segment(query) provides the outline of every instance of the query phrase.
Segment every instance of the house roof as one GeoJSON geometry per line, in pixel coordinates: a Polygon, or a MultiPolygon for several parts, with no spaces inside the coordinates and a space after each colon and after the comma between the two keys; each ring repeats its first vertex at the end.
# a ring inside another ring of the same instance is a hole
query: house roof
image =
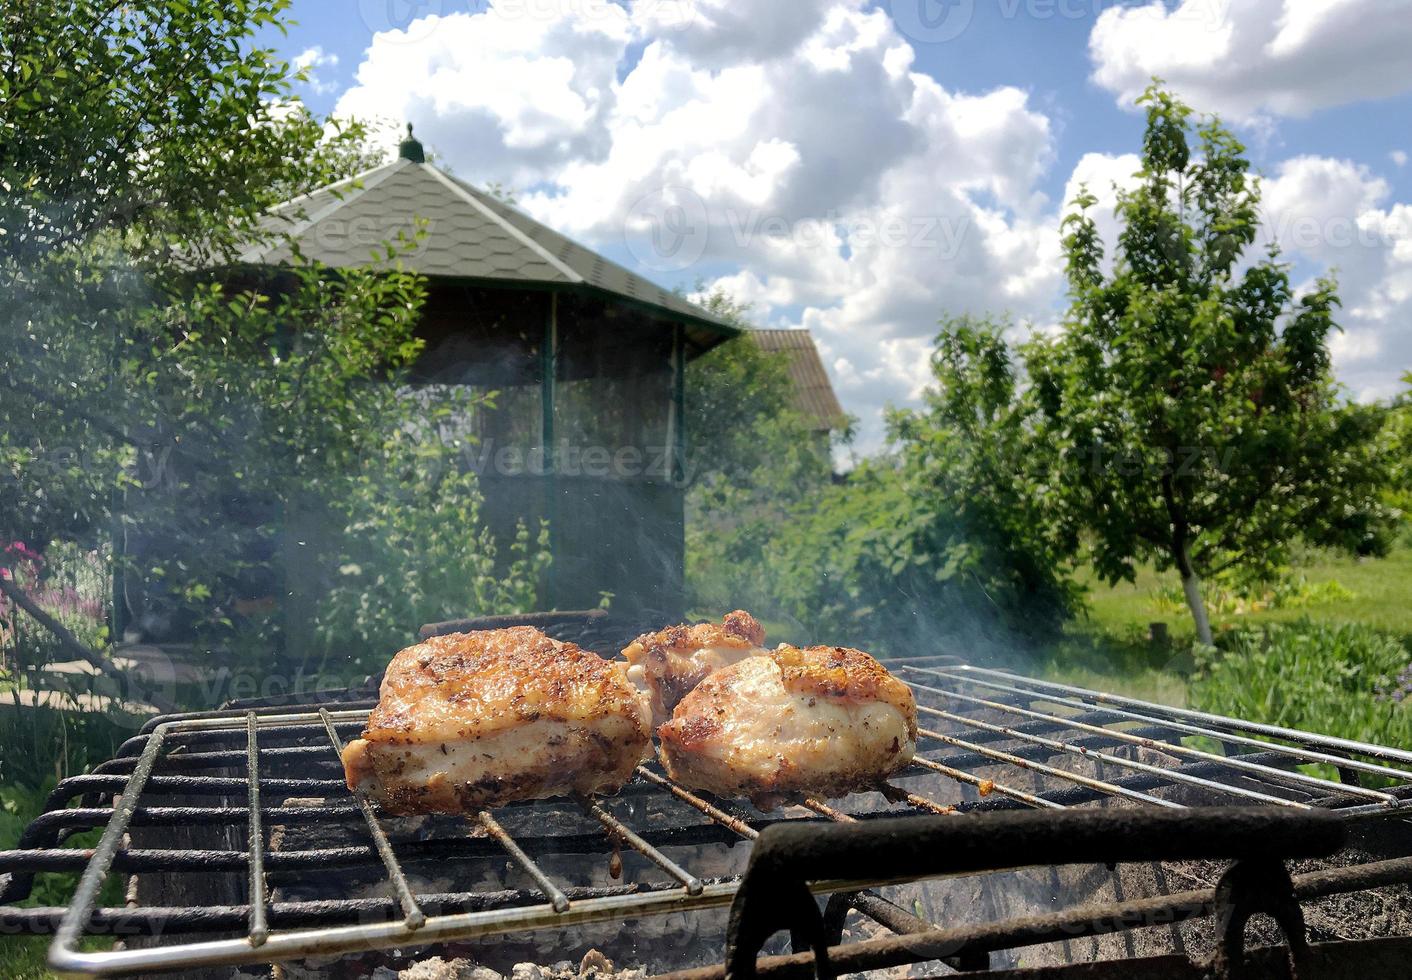
{"type": "Polygon", "coordinates": [[[763,351],[784,354],[786,370],[792,383],[794,407],[811,420],[815,431],[831,431],[841,429],[846,425],[846,416],[836,396],[810,332],[802,329],[749,330],[750,335],[763,351]]]}
{"type": "MultiPolygon", "coordinates": [[[[579,244],[481,190],[415,158],[404,143],[401,155],[391,163],[276,206],[262,222],[262,230],[286,235],[305,257],[333,267],[391,266],[380,246],[404,233],[410,241],[419,221],[425,223],[426,235],[396,257],[404,268],[426,275],[498,285],[509,284],[597,294],[642,307],[645,311],[687,325],[692,345],[707,349],[738,330],[714,315],[579,244]]],[[[236,257],[241,264],[278,265],[292,259],[291,241],[276,238],[247,248],[236,257]]]]}

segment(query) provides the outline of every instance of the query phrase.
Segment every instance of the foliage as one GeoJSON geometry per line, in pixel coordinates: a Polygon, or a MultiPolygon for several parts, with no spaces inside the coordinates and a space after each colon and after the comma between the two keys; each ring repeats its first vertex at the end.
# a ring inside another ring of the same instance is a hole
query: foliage
{"type": "MultiPolygon", "coordinates": [[[[753,603],[752,608],[765,609],[758,597],[760,572],[766,548],[779,533],[791,508],[828,484],[831,477],[830,445],[809,428],[808,421],[791,406],[791,386],[783,355],[767,353],[746,335],[727,341],[688,365],[685,413],[691,439],[685,475],[689,481],[686,533],[687,579],[691,602],[700,609],[728,608],[753,603]]],[[[749,329],[747,310],[720,292],[702,302],[708,309],[742,329],[749,329]]]]}
{"type": "MultiPolygon", "coordinates": [[[[812,437],[807,420],[792,406],[792,387],[784,354],[767,352],[744,335],[725,342],[688,364],[684,407],[691,439],[688,477],[694,485],[717,483],[782,485],[805,469],[815,478],[828,475],[829,460],[812,437]]],[[[706,296],[699,305],[743,331],[750,330],[749,309],[719,291],[706,296]]]]}
{"type": "MultiPolygon", "coordinates": [[[[1262,259],[1246,257],[1258,230],[1259,189],[1236,138],[1216,120],[1197,122],[1188,107],[1156,84],[1140,99],[1148,114],[1137,186],[1118,195],[1119,233],[1109,269],[1091,210],[1098,200],[1085,189],[1064,224],[1071,305],[1059,336],[1035,341],[1025,354],[1045,423],[1040,445],[1052,447],[1065,509],[1085,524],[1097,573],[1108,582],[1131,579],[1137,561],[1175,569],[1192,585],[1226,567],[1247,562],[1272,570],[1285,562],[1290,542],[1297,538],[1370,554],[1386,549],[1389,514],[1377,498],[1387,479],[1387,459],[1379,435],[1383,417],[1377,409],[1343,404],[1331,379],[1328,339],[1339,303],[1334,282],[1325,278],[1299,297],[1273,247],[1262,259]]],[[[1198,600],[1192,604],[1200,633],[1205,614],[1198,600]]]]}
{"type": "Polygon", "coordinates": [[[924,411],[893,413],[889,421],[894,454],[860,464],[841,484],[820,489],[790,509],[787,534],[778,534],[767,550],[766,569],[757,588],[775,597],[784,613],[831,642],[853,642],[894,653],[965,643],[974,654],[977,642],[1001,646],[1050,634],[1073,608],[1078,595],[1061,571],[1075,544],[1060,524],[1047,519],[1048,495],[1041,471],[1029,467],[1032,408],[1021,398],[998,323],[960,318],[945,322],[932,363],[934,381],[924,411]]]}
{"type": "MultiPolygon", "coordinates": [[[[479,548],[461,583],[462,613],[521,596],[544,561],[527,540],[508,567],[489,571],[478,525],[431,530],[421,510],[474,520],[476,495],[470,477],[423,480],[418,465],[454,467],[457,446],[440,440],[407,445],[402,433],[446,409],[399,397],[398,379],[421,349],[412,331],[423,299],[423,282],[397,266],[408,237],[382,242],[384,269],[329,271],[295,257],[279,274],[246,272],[226,260],[262,236],[260,219],[268,205],[363,168],[377,156],[362,143],[363,129],[317,119],[292,98],[290,67],[254,42],[257,31],[281,26],[286,0],[193,0],[187,3],[0,2],[0,184],[8,188],[0,212],[0,419],[0,542],[21,541],[45,556],[62,547],[91,551],[118,537],[117,573],[150,632],[195,633],[208,648],[247,653],[257,674],[282,650],[306,655],[317,628],[351,637],[384,636],[370,620],[341,623],[315,617],[314,596],[352,615],[354,577],[328,578],[329,564],[356,553],[367,574],[394,583],[422,545],[460,556],[479,548]],[[376,546],[375,522],[402,539],[376,546]],[[288,572],[288,590],[270,580],[279,567],[288,572]]],[[[104,636],[88,636],[97,663],[112,670],[104,636]]],[[[413,602],[452,601],[429,584],[413,602]]]]}
{"type": "Polygon", "coordinates": [[[1403,521],[1403,537],[1412,541],[1412,371],[1403,375],[1403,383],[1409,386],[1390,406],[1388,429],[1393,462],[1392,476],[1387,494],[1389,504],[1397,509],[1403,521]]]}
{"type": "MultiPolygon", "coordinates": [[[[107,641],[106,610],[103,602],[110,590],[110,556],[103,551],[85,551],[70,543],[60,543],[50,548],[47,555],[40,555],[18,540],[2,548],[8,557],[8,567],[0,568],[0,575],[16,582],[33,600],[90,647],[102,647],[107,641]]],[[[0,596],[0,671],[9,673],[52,660],[53,639],[29,621],[26,615],[5,597],[0,596]],[[18,658],[22,652],[39,654],[22,661],[18,658]]]]}
{"type": "Polygon", "coordinates": [[[998,609],[1013,603],[1004,615],[1034,632],[1049,630],[1075,608],[1079,593],[1064,573],[1079,546],[1073,519],[1058,506],[1060,490],[1052,481],[1034,424],[1037,408],[1012,361],[1004,337],[1006,325],[993,319],[958,317],[943,321],[932,360],[933,385],[927,390],[925,411],[892,413],[891,433],[918,504],[936,515],[951,508],[956,529],[945,543],[955,560],[974,561],[973,554],[986,554],[994,591],[986,591],[998,609]]]}
{"type": "Polygon", "coordinates": [[[123,741],[135,731],[134,716],[108,712],[85,712],[47,707],[21,709],[14,688],[0,692],[0,703],[0,784],[37,786],[49,779],[61,779],[84,772],[90,766],[111,758],[123,741]]]}
{"type": "MultiPolygon", "coordinates": [[[[387,652],[405,644],[416,625],[464,617],[470,613],[497,614],[537,608],[539,588],[550,566],[548,527],[542,524],[534,533],[522,523],[504,561],[495,540],[480,518],[482,499],[475,476],[458,468],[434,430],[438,413],[427,412],[416,425],[391,430],[380,456],[350,480],[334,508],[343,527],[338,577],[318,612],[319,641],[325,655],[360,660],[368,667],[384,662],[387,652]]],[[[464,399],[440,409],[447,414],[469,411],[472,407],[464,399]]]]}
{"type": "MultiPolygon", "coordinates": [[[[14,848],[24,828],[42,812],[45,799],[57,784],[52,777],[31,788],[14,784],[0,786],[0,851],[14,848]]],[[[0,939],[0,970],[6,978],[50,978],[54,975],[46,967],[46,955],[53,937],[46,935],[7,935],[0,939]]],[[[65,907],[70,904],[79,876],[76,872],[56,872],[35,875],[31,896],[17,904],[21,907],[65,907]]],[[[105,883],[97,901],[100,906],[122,906],[123,876],[112,875],[105,883]]],[[[76,848],[93,848],[97,843],[102,831],[97,829],[77,833],[65,842],[76,848]]],[[[84,949],[98,949],[111,945],[111,938],[91,937],[81,941],[84,949]]]]}
{"type": "Polygon", "coordinates": [[[1292,624],[1268,626],[1260,630],[1234,630],[1220,639],[1220,648],[1198,648],[1198,670],[1190,687],[1191,702],[1198,709],[1341,737],[1392,745],[1412,745],[1412,703],[1391,696],[1398,675],[1412,660],[1408,648],[1392,636],[1365,625],[1317,623],[1306,619],[1292,624]]]}
{"type": "Polygon", "coordinates": [[[178,250],[187,256],[228,253],[235,243],[249,239],[256,217],[270,205],[333,179],[363,136],[361,127],[336,128],[330,139],[322,121],[303,111],[290,95],[291,69],[268,49],[251,43],[256,31],[280,25],[289,0],[218,0],[107,2],[96,0],[6,0],[0,6],[0,120],[4,135],[0,159],[0,183],[7,191],[0,205],[0,260],[34,261],[60,248],[83,246],[105,232],[120,235],[128,255],[161,262],[178,250]]]}

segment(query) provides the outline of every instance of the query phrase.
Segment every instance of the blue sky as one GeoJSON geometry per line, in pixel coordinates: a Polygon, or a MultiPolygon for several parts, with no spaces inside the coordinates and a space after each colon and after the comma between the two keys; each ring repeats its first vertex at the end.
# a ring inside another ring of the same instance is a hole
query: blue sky
{"type": "Polygon", "coordinates": [[[263,38],[285,56],[311,64],[314,77],[299,93],[314,110],[379,118],[389,125],[410,118],[446,164],[468,179],[509,184],[526,210],[668,286],[707,282],[750,302],[761,324],[811,328],[846,407],[862,418],[865,448],[877,441],[882,406],[909,403],[925,383],[927,346],[942,312],[1007,311],[1022,323],[1049,326],[1063,303],[1056,242],[1063,201],[1079,181],[1110,189],[1141,140],[1141,116],[1130,109],[1132,95],[1156,72],[1197,108],[1219,113],[1235,127],[1267,182],[1268,234],[1282,243],[1301,280],[1335,266],[1344,282],[1346,334],[1334,348],[1338,373],[1357,398],[1385,397],[1412,359],[1412,0],[1156,0],[1148,4],[1074,0],[633,0],[352,0],[340,4],[294,0],[290,33],[263,38]],[[643,242],[667,212],[689,215],[700,249],[687,264],[662,261],[643,242]]]}

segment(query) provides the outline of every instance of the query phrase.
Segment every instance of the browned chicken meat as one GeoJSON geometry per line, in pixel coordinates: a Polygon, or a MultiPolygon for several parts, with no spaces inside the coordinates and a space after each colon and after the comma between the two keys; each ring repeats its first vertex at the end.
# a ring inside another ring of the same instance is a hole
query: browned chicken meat
{"type": "Polygon", "coordinates": [[[649,714],[643,697],[626,678],[625,664],[609,662],[570,643],[559,642],[528,626],[435,637],[399,652],[390,664],[362,737],[345,746],[343,761],[349,789],[366,793],[391,814],[458,813],[515,801],[573,794],[617,792],[650,749],[649,714]]]}
{"type": "Polygon", "coordinates": [[[738,610],[725,615],[721,624],[708,623],[673,626],[651,634],[644,634],[621,652],[630,664],[629,678],[649,694],[654,726],[671,719],[673,710],[683,697],[714,671],[735,663],[747,657],[763,654],[764,629],[749,613],[738,610]]]}
{"type": "Polygon", "coordinates": [[[782,644],[779,648],[714,672],[680,701],[671,720],[658,729],[661,758],[670,776],[686,785],[726,797],[748,797],[765,810],[794,793],[835,796],[870,787],[909,764],[915,751],[917,716],[913,693],[872,657],[860,651],[839,647],[798,648],[782,644]]]}

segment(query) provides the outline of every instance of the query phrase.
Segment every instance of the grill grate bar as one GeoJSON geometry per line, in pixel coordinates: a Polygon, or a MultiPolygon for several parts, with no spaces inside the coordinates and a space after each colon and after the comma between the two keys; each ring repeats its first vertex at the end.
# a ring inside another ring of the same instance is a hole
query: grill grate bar
{"type": "MultiPolygon", "coordinates": [[[[1360,760],[1318,752],[1299,746],[1288,746],[1224,731],[1109,706],[1105,703],[1097,709],[1119,718],[1151,724],[1193,735],[1205,736],[1228,743],[1250,746],[1268,752],[1274,750],[1302,761],[1352,769],[1371,774],[1404,781],[1412,781],[1412,773],[1360,760]]],[[[907,670],[915,670],[971,685],[1005,692],[1091,712],[1095,710],[1095,705],[1068,697],[1018,687],[989,680],[952,675],[934,669],[906,667],[907,670]]],[[[995,672],[1016,682],[1029,682],[1028,678],[995,672]]],[[[1162,707],[1144,702],[1132,702],[1150,710],[1162,707]]],[[[1074,689],[1085,694],[1095,693],[1074,689]]]]}
{"type": "MultiPolygon", "coordinates": [[[[1173,707],[1038,679],[968,665],[947,669],[949,677],[954,671],[963,676],[971,674],[1023,682],[1036,688],[1082,697],[1098,704],[1137,708],[1168,718],[1181,719],[1219,728],[1262,735],[1292,742],[1299,746],[1314,746],[1412,765],[1412,751],[1345,739],[1181,708],[1173,707]]],[[[1412,780],[1412,772],[1393,769],[1390,773],[1403,780],[1412,780]]],[[[1333,764],[1344,764],[1348,761],[1339,756],[1330,757],[1333,764]]]]}
{"type": "MultiPolygon", "coordinates": [[[[1259,802],[1297,809],[1313,809],[1309,804],[1231,785],[1176,770],[1152,765],[1037,735],[1019,733],[1013,729],[925,706],[919,706],[919,710],[936,717],[1040,745],[1053,750],[1087,758],[1119,767],[1158,776],[1174,783],[1180,783],[1259,802]]],[[[1074,773],[1067,778],[1074,779],[1074,773]]]]}
{"type": "MultiPolygon", "coordinates": [[[[360,794],[354,794],[368,827],[379,855],[397,892],[405,917],[405,924],[409,930],[419,929],[426,923],[426,916],[418,906],[404,873],[394,854],[390,843],[369,801],[360,794]]],[[[327,710],[320,708],[319,713],[336,754],[341,759],[344,747],[327,710]]]]}
{"type": "MultiPolygon", "coordinates": [[[[224,796],[245,791],[247,780],[236,777],[154,775],[148,781],[146,791],[150,794],[201,795],[224,796]]],[[[52,803],[62,804],[85,793],[108,795],[121,791],[129,777],[121,774],[100,775],[86,774],[67,778],[55,789],[67,792],[67,796],[51,798],[52,803]]],[[[344,779],[290,778],[267,778],[262,779],[262,790],[278,794],[310,796],[326,791],[335,791],[345,787],[344,779]]],[[[46,810],[55,808],[46,804],[46,810]]]]}
{"type": "Polygon", "coordinates": [[[844,823],[857,823],[856,818],[840,811],[828,805],[824,802],[814,797],[803,797],[796,802],[800,805],[835,822],[844,823]]]}
{"type": "Polygon", "coordinates": [[[688,895],[697,896],[703,892],[704,884],[699,878],[682,868],[616,818],[594,800],[584,798],[581,802],[586,812],[602,823],[612,840],[624,842],[647,858],[682,884],[688,895]]]}
{"type": "Polygon", "coordinates": [[[743,820],[729,814],[674,782],[658,775],[644,766],[639,766],[636,770],[636,775],[661,788],[666,790],[678,799],[693,807],[713,820],[738,834],[745,839],[754,841],[760,834],[743,820]]]}
{"type": "Polygon", "coordinates": [[[264,871],[264,843],[261,808],[259,774],[259,754],[257,738],[257,716],[251,711],[247,716],[249,865],[249,896],[251,907],[249,927],[249,940],[252,946],[262,946],[268,937],[266,881],[264,871]]]}
{"type": "Polygon", "coordinates": [[[1121,741],[1166,752],[1178,756],[1185,756],[1288,781],[1292,781],[1338,794],[1358,796],[1396,806],[1402,803],[1396,796],[1380,791],[1277,768],[1231,756],[1225,756],[1158,739],[1150,738],[1016,706],[915,683],[915,687],[940,696],[1037,720],[1048,721],[1077,730],[1106,736],[1121,741]]]}
{"type": "Polygon", "coordinates": [[[57,928],[51,959],[75,952],[81,936],[90,923],[100,891],[108,875],[112,861],[122,843],[146,782],[151,775],[168,728],[160,724],[154,731],[143,751],[93,855],[78,884],[68,910],[57,928]]]}
{"type": "Polygon", "coordinates": [[[919,733],[925,737],[955,746],[969,749],[989,758],[1071,782],[1083,787],[1149,804],[1172,809],[1185,809],[1182,805],[1143,792],[1067,771],[1041,763],[1023,759],[1010,753],[993,749],[952,736],[919,727],[919,733]]]}
{"type": "Polygon", "coordinates": [[[968,772],[918,756],[913,759],[913,763],[946,776],[958,782],[975,787],[985,796],[992,791],[1035,807],[1046,809],[1064,809],[1063,805],[992,780],[987,780],[968,772]]]}
{"type": "Polygon", "coordinates": [[[952,815],[958,812],[955,807],[945,806],[925,797],[905,790],[884,781],[879,783],[876,788],[878,792],[891,802],[901,802],[918,809],[939,815],[952,815]]]}
{"type": "Polygon", "coordinates": [[[570,909],[570,901],[563,891],[559,889],[494,818],[488,811],[481,811],[478,819],[486,831],[491,834],[540,888],[556,912],[563,913],[570,909]]]}

